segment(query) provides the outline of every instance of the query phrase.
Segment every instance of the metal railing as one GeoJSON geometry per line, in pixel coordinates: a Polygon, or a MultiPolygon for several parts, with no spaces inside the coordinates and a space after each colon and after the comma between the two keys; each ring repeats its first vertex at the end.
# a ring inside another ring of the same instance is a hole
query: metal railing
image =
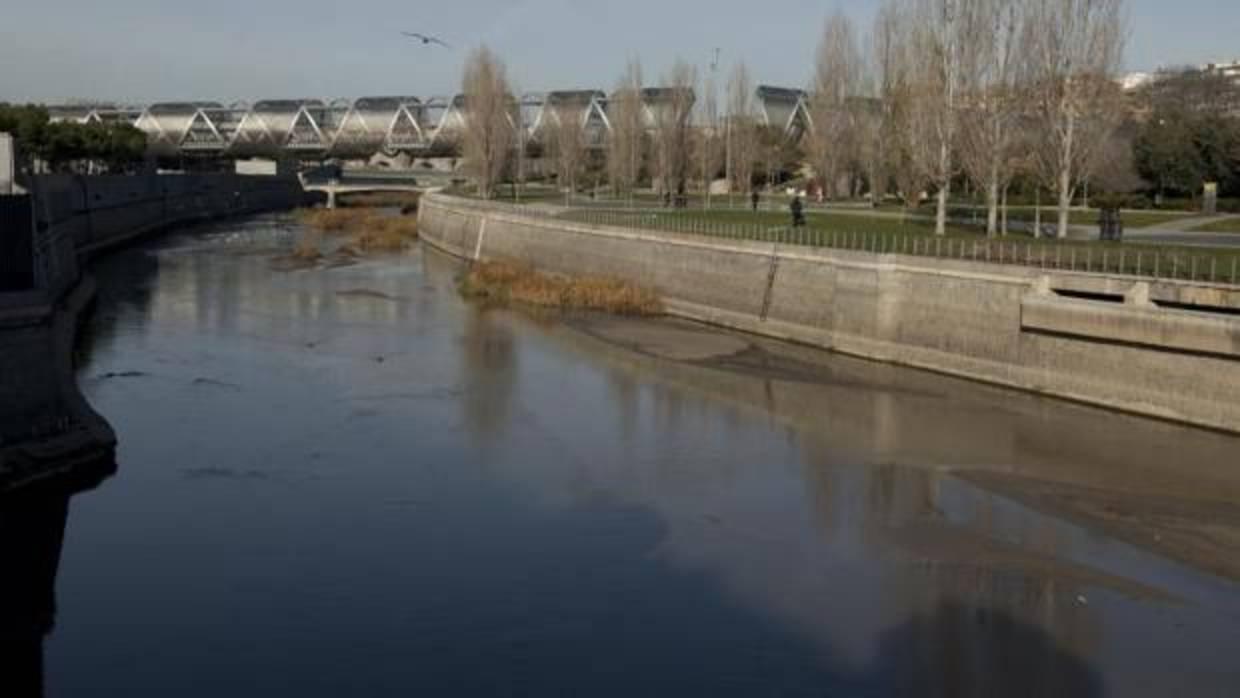
{"type": "MultiPolygon", "coordinates": [[[[779,226],[711,219],[700,212],[662,209],[608,209],[559,205],[553,202],[525,204],[475,200],[453,197],[452,204],[486,212],[506,213],[594,225],[673,233],[684,235],[795,246],[956,260],[1050,270],[1226,285],[1240,285],[1240,249],[1179,247],[1153,244],[1063,240],[1027,237],[986,237],[982,235],[934,236],[931,231],[920,232],[910,225],[899,231],[879,231],[814,225],[812,217],[806,227],[779,226]]],[[[858,218],[859,228],[863,228],[865,220],[858,218]]]]}

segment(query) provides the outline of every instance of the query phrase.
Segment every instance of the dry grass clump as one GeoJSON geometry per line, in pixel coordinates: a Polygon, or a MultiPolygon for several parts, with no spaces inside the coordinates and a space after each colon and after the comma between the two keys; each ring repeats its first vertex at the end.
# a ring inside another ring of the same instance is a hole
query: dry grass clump
{"type": "Polygon", "coordinates": [[[294,260],[305,262],[315,262],[322,258],[323,255],[319,247],[318,241],[312,236],[305,236],[298,241],[291,255],[294,260]]]}
{"type": "Polygon", "coordinates": [[[408,211],[416,211],[420,198],[420,192],[362,192],[360,193],[347,193],[338,195],[337,202],[339,206],[349,208],[398,208],[408,211]]]}
{"type": "Polygon", "coordinates": [[[360,226],[352,232],[354,245],[362,251],[399,251],[417,238],[417,220],[411,217],[375,216],[366,221],[365,225],[360,226]]]}
{"type": "Polygon", "coordinates": [[[368,209],[314,209],[301,211],[298,215],[301,222],[312,231],[319,231],[337,234],[348,234],[351,238],[349,245],[360,252],[385,251],[399,251],[417,238],[417,219],[411,216],[386,215],[368,209]]]}
{"type": "Polygon", "coordinates": [[[307,227],[326,232],[342,232],[357,225],[361,219],[373,214],[365,211],[342,209],[317,209],[299,209],[297,216],[300,222],[307,227]]]}
{"type": "Polygon", "coordinates": [[[655,293],[620,280],[588,276],[568,278],[545,275],[523,266],[503,263],[481,263],[474,266],[461,282],[461,292],[468,297],[499,303],[517,303],[539,307],[566,310],[594,310],[626,315],[656,315],[662,313],[662,305],[655,293]]]}

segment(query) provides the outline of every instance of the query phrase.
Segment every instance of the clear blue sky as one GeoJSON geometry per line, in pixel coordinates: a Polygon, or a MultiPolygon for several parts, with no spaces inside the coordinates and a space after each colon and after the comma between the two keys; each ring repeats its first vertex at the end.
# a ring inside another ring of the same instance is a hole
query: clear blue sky
{"type": "MultiPolygon", "coordinates": [[[[0,33],[0,101],[52,101],[75,98],[141,101],[204,98],[225,100],[270,97],[342,97],[404,93],[424,96],[456,91],[465,48],[485,42],[505,58],[519,87],[527,91],[573,87],[611,87],[630,55],[641,56],[650,82],[679,55],[705,68],[714,47],[722,47],[724,64],[744,58],[758,81],[797,86],[807,82],[815,44],[825,18],[838,6],[868,28],[876,2],[789,0],[743,3],[725,0],[435,0],[13,0],[6,2],[0,33]],[[452,51],[422,47],[398,35],[401,29],[434,33],[456,45],[452,51]]],[[[1126,65],[1133,71],[1171,64],[1240,59],[1240,0],[1128,0],[1130,36],[1126,65]]]]}

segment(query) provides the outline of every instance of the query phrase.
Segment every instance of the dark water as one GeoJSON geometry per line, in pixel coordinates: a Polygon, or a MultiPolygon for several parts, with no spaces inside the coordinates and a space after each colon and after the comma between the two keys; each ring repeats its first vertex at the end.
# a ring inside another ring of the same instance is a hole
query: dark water
{"type": "MultiPolygon", "coordinates": [[[[273,271],[274,247],[288,244],[288,222],[271,218],[181,235],[107,259],[98,270],[104,294],[84,344],[79,382],[119,434],[118,475],[69,502],[6,518],[3,569],[41,590],[48,604],[31,637],[46,633],[41,661],[46,696],[1235,696],[1240,688],[1240,440],[919,373],[821,354],[673,322],[539,318],[470,306],[454,293],[455,262],[426,251],[334,269],[273,271]],[[18,540],[60,541],[59,568],[31,564],[18,540]]],[[[38,671],[37,638],[29,655],[0,657],[1,677],[38,671]]]]}

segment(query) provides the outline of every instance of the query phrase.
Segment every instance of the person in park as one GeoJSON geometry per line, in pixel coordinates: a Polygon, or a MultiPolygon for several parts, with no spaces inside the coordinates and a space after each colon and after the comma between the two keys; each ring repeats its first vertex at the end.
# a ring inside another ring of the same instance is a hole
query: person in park
{"type": "Polygon", "coordinates": [[[805,225],[804,208],[800,196],[795,196],[790,204],[790,208],[792,216],[792,223],[793,227],[801,227],[805,225]]]}
{"type": "Polygon", "coordinates": [[[759,192],[756,189],[751,192],[751,203],[753,212],[758,212],[761,197],[759,192]]]}

